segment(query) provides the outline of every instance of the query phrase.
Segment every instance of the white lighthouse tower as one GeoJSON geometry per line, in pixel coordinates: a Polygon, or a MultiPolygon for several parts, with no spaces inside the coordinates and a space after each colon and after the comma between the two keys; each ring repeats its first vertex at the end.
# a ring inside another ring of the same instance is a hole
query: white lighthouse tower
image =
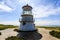
{"type": "Polygon", "coordinates": [[[23,14],[20,16],[22,17],[20,21],[19,19],[20,25],[20,26],[19,30],[22,31],[32,31],[37,30],[35,28],[34,19],[32,13],[32,7],[27,4],[28,5],[26,5],[22,7],[23,11],[23,14]]]}
{"type": "Polygon", "coordinates": [[[28,5],[26,5],[22,7],[23,11],[23,14],[20,16],[22,17],[20,21],[19,19],[20,25],[18,31],[17,29],[18,33],[17,37],[19,37],[20,39],[20,37],[25,39],[26,40],[37,40],[41,39],[42,36],[39,32],[38,34],[38,30],[35,28],[34,19],[32,13],[32,7],[28,5]]]}

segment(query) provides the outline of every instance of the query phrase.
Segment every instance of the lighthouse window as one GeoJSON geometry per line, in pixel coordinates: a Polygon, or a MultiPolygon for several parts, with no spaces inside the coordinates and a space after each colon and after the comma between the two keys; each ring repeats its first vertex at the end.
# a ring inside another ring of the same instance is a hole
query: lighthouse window
{"type": "Polygon", "coordinates": [[[27,23],[23,22],[23,26],[24,25],[27,23]]]}
{"type": "Polygon", "coordinates": [[[31,14],[31,11],[24,11],[24,14],[31,14]]]}

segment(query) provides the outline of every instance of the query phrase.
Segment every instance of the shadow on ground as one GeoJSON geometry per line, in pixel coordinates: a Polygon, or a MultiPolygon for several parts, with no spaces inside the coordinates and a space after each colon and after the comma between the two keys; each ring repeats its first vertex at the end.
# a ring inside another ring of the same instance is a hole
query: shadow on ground
{"type": "Polygon", "coordinates": [[[38,31],[33,31],[35,32],[18,32],[20,33],[16,36],[21,37],[22,37],[26,40],[39,40],[43,37],[42,36],[39,32],[38,34],[38,31]]]}

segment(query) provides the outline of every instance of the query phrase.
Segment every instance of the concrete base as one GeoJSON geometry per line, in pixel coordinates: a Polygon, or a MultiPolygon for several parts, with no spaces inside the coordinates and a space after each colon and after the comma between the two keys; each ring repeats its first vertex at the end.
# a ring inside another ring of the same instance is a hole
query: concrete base
{"type": "Polygon", "coordinates": [[[42,35],[40,33],[39,34],[37,30],[33,31],[21,31],[17,33],[20,33],[16,36],[24,38],[26,40],[38,40],[42,38],[42,35]]]}
{"type": "Polygon", "coordinates": [[[35,30],[31,30],[25,31],[19,30],[16,32],[36,32],[38,30],[36,29],[35,30]]]}

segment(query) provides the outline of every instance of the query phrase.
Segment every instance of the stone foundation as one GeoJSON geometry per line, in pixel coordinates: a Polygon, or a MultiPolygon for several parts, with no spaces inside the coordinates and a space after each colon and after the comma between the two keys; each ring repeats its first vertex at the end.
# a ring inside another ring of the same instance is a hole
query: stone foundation
{"type": "Polygon", "coordinates": [[[37,30],[33,31],[21,31],[17,33],[20,33],[16,36],[24,38],[26,40],[38,40],[42,38],[42,35],[40,33],[39,34],[37,30]]]}

